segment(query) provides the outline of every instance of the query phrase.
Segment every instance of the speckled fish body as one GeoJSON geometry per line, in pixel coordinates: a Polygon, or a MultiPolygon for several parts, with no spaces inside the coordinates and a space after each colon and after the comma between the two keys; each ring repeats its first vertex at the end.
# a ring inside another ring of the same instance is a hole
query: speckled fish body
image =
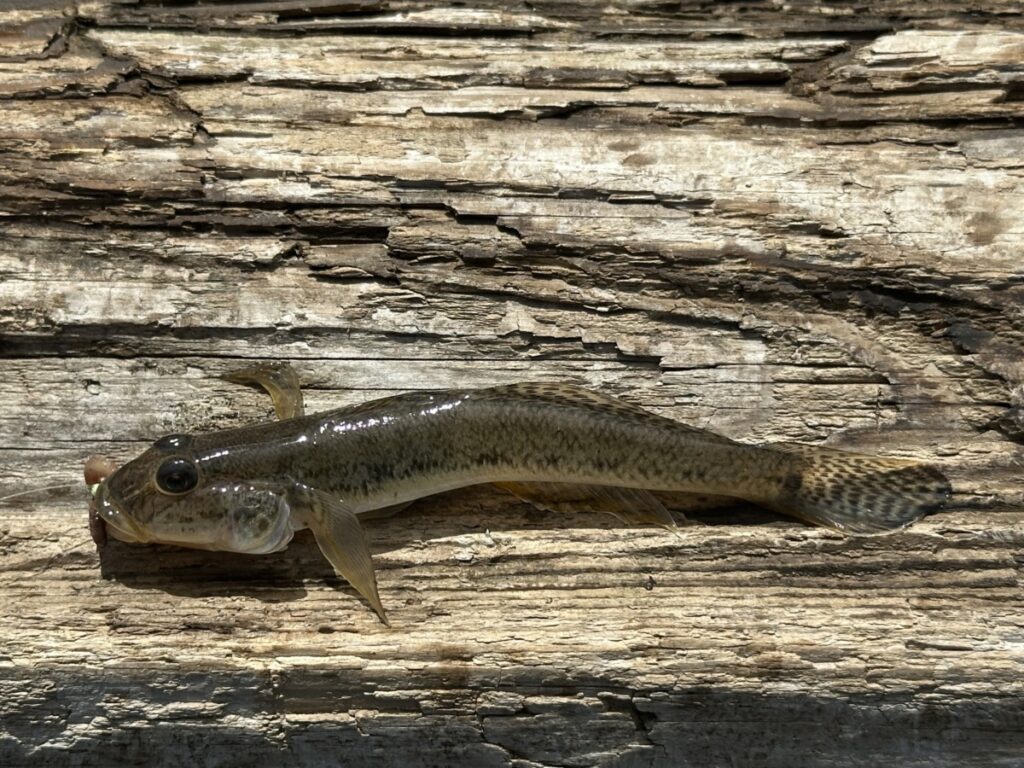
{"type": "MultiPolygon", "coordinates": [[[[676,422],[588,390],[557,385],[520,384],[493,388],[410,393],[336,410],[207,434],[167,436],[98,485],[94,503],[97,516],[110,526],[115,537],[131,541],[159,541],[204,548],[260,553],[284,548],[295,530],[310,526],[326,556],[384,616],[357,516],[459,487],[493,482],[541,504],[549,489],[570,487],[617,490],[619,506],[637,507],[627,519],[671,525],[671,518],[650,490],[721,495],[752,501],[815,523],[857,533],[876,533],[901,527],[944,503],[950,488],[940,471],[914,462],[877,458],[800,445],[752,446],[676,422]]],[[[285,394],[294,383],[276,390],[265,381],[253,377],[273,393],[281,415],[301,414],[301,403],[289,408],[285,394]]]]}
{"type": "Polygon", "coordinates": [[[801,466],[799,457],[745,445],[579,390],[537,385],[411,393],[327,413],[193,437],[188,447],[204,477],[209,479],[247,477],[299,481],[343,498],[356,513],[401,503],[432,494],[474,484],[510,481],[573,483],[669,491],[695,491],[757,499],[773,497],[801,466]]]}

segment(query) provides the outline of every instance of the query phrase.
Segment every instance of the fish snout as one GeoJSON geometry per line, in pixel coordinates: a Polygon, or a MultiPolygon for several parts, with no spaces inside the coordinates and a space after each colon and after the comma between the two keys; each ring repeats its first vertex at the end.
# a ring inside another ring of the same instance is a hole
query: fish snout
{"type": "Polygon", "coordinates": [[[89,509],[89,528],[91,536],[96,545],[98,550],[105,546],[108,538],[105,520],[99,515],[99,491],[103,482],[117,469],[117,465],[107,459],[97,456],[91,456],[86,461],[84,469],[84,477],[86,485],[90,488],[91,494],[89,509]]]}

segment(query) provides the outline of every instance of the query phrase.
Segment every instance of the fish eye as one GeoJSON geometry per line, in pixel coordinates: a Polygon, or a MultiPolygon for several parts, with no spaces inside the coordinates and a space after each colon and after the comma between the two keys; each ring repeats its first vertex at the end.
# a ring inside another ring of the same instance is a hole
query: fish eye
{"type": "Polygon", "coordinates": [[[188,459],[181,457],[173,457],[164,461],[157,470],[155,478],[158,489],[165,493],[175,495],[186,493],[194,488],[198,482],[198,472],[194,464],[188,459]]]}

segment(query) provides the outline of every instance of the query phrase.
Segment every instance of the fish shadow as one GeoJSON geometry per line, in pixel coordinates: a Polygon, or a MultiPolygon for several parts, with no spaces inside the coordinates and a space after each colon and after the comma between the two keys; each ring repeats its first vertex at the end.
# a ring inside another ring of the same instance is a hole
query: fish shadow
{"type": "MultiPolygon", "coordinates": [[[[140,545],[111,540],[100,550],[100,573],[103,578],[136,590],[157,590],[180,597],[199,598],[218,596],[238,596],[251,597],[267,603],[279,603],[300,599],[307,594],[304,583],[316,575],[305,572],[315,557],[323,559],[311,537],[298,535],[287,550],[260,556],[192,549],[167,545],[140,545]]],[[[325,579],[333,578],[341,586],[345,583],[331,572],[323,574],[325,579]]]]}
{"type": "MultiPolygon", "coordinates": [[[[111,539],[100,551],[100,576],[136,590],[158,590],[180,597],[245,596],[271,604],[303,599],[309,583],[327,584],[352,596],[357,593],[336,573],[319,550],[310,531],[298,531],[286,550],[261,556],[160,545],[130,544],[111,539]]],[[[539,510],[495,488],[480,487],[454,491],[420,500],[392,516],[366,519],[364,525],[373,556],[451,537],[491,531],[503,532],[581,528],[637,530],[636,526],[624,524],[611,515],[592,512],[554,512],[539,510]]],[[[746,504],[733,503],[710,509],[686,510],[685,519],[704,525],[764,525],[788,520],[780,515],[746,504]]]]}

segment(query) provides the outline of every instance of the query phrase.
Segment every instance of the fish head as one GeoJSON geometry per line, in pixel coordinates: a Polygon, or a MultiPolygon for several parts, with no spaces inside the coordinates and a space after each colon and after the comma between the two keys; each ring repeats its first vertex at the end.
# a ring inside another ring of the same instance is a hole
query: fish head
{"type": "Polygon", "coordinates": [[[108,534],[121,541],[144,543],[165,543],[188,547],[259,554],[283,549],[290,540],[293,532],[289,507],[282,490],[248,481],[206,477],[191,451],[192,438],[187,435],[169,435],[158,440],[140,456],[117,469],[92,486],[93,493],[92,508],[108,534]]]}

